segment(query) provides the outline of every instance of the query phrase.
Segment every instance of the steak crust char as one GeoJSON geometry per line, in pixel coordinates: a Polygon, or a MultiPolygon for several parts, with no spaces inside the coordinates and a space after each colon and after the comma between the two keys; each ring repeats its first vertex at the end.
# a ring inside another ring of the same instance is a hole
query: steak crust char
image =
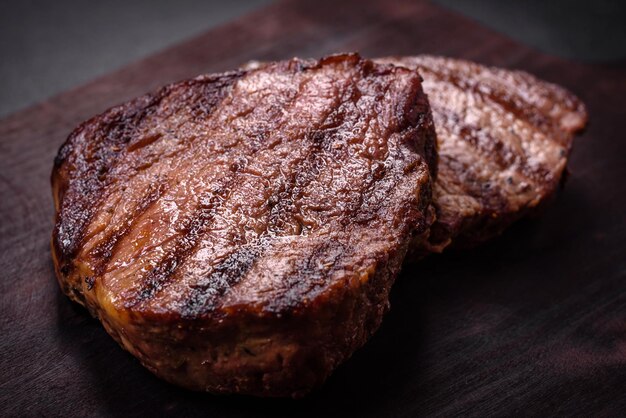
{"type": "Polygon", "coordinates": [[[583,129],[587,121],[586,109],[579,99],[563,88],[540,80],[528,73],[484,66],[463,60],[423,55],[423,56],[383,58],[375,61],[417,69],[424,79],[423,86],[430,103],[436,128],[439,160],[437,176],[433,191],[433,202],[437,218],[426,237],[416,237],[411,249],[413,261],[431,252],[439,252],[448,247],[471,247],[499,234],[513,222],[535,210],[556,191],[564,173],[575,133],[583,129]]]}
{"type": "Polygon", "coordinates": [[[254,69],[204,76],[177,83],[109,110],[79,126],[60,149],[51,175],[57,215],[51,244],[57,278],[64,292],[99,318],[109,334],[158,376],[184,387],[218,393],[238,393],[265,396],[300,396],[317,386],[377,329],[388,306],[388,294],[413,236],[427,231],[431,186],[429,167],[435,168],[435,135],[429,107],[416,71],[361,59],[358,55],[346,54],[315,61],[289,60],[254,69]]]}

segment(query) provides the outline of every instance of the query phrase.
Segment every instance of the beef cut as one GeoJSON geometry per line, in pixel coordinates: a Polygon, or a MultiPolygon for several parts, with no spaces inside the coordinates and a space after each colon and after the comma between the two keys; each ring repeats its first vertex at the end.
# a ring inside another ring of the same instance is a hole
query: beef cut
{"type": "Polygon", "coordinates": [[[416,71],[365,60],[355,54],[330,56],[319,61],[292,60],[270,64],[260,68],[199,77],[171,85],[107,111],[78,126],[59,151],[51,177],[57,214],[51,247],[57,276],[64,293],[98,317],[110,335],[158,376],[184,387],[218,393],[240,393],[267,396],[300,396],[318,385],[377,329],[388,306],[388,293],[413,237],[427,230],[431,188],[430,168],[435,168],[435,135],[429,107],[416,71]]]}
{"type": "Polygon", "coordinates": [[[587,118],[585,107],[573,94],[558,86],[542,81],[527,73],[484,66],[467,61],[431,56],[381,58],[377,62],[390,63],[418,70],[424,79],[423,85],[431,106],[436,127],[439,160],[437,178],[433,192],[433,198],[437,219],[426,237],[417,237],[411,249],[416,259],[429,252],[438,252],[449,246],[464,247],[476,245],[500,233],[513,222],[542,205],[557,189],[565,170],[574,134],[585,126],[587,118]]]}

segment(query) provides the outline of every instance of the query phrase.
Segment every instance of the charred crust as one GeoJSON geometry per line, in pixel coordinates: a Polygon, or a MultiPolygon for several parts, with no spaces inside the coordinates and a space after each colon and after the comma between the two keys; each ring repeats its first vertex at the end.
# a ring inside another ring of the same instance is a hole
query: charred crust
{"type": "MultiPolygon", "coordinates": [[[[84,229],[93,216],[93,209],[97,207],[102,191],[109,183],[109,173],[112,173],[117,162],[127,151],[137,147],[138,143],[132,143],[134,133],[144,118],[153,114],[156,108],[163,99],[174,91],[209,85],[210,89],[197,106],[205,113],[217,106],[228,88],[244,75],[244,70],[220,74],[203,76],[166,86],[154,93],[148,94],[121,105],[112,108],[84,122],[75,129],[60,148],[55,158],[51,177],[56,201],[58,202],[57,219],[53,235],[53,245],[56,249],[60,260],[69,265],[82,242],[84,229]]],[[[161,136],[155,135],[150,140],[158,141],[161,136]]],[[[114,238],[109,246],[115,245],[114,238]]]]}
{"type": "Polygon", "coordinates": [[[52,175],[59,210],[53,240],[53,250],[62,289],[97,315],[109,333],[149,369],[169,381],[192,389],[271,396],[300,396],[318,385],[376,331],[388,306],[388,294],[413,235],[425,231],[432,187],[429,169],[435,174],[435,135],[431,116],[416,71],[375,64],[354,54],[342,54],[316,61],[296,59],[262,66],[254,70],[205,76],[175,84],[108,111],[80,126],[60,150],[52,175]],[[135,232],[160,222],[165,210],[157,204],[189,190],[194,193],[175,219],[164,217],[167,228],[149,230],[166,238],[145,244],[135,232]],[[157,168],[148,161],[137,161],[155,179],[152,187],[130,181],[142,167],[135,159],[153,158],[162,143],[166,153],[177,144],[183,149],[157,168]],[[131,273],[122,270],[129,260],[119,255],[127,249],[130,260],[149,260],[131,273]],[[329,89],[319,92],[316,70],[333,80],[329,89]],[[275,73],[292,82],[282,91],[271,79],[275,73]],[[115,219],[105,209],[118,201],[121,206],[115,219]],[[170,129],[148,129],[165,125],[172,118],[170,129]],[[306,94],[309,81],[318,88],[306,94]]]}
{"type": "Polygon", "coordinates": [[[438,252],[447,247],[463,247],[474,246],[500,233],[514,221],[536,210],[553,195],[562,177],[574,134],[585,127],[587,116],[585,108],[579,99],[561,87],[542,81],[527,73],[486,67],[466,61],[427,56],[387,58],[379,60],[417,70],[425,75],[425,90],[429,96],[437,129],[440,150],[434,201],[437,219],[432,226],[428,237],[417,235],[412,252],[419,257],[429,252],[438,252]],[[465,98],[470,103],[476,103],[469,118],[465,98]],[[510,172],[509,176],[499,176],[504,172],[510,172]]]}
{"type": "Polygon", "coordinates": [[[91,276],[88,276],[87,278],[86,276],[84,280],[86,285],[87,290],[92,290],[95,284],[95,277],[91,276]]]}

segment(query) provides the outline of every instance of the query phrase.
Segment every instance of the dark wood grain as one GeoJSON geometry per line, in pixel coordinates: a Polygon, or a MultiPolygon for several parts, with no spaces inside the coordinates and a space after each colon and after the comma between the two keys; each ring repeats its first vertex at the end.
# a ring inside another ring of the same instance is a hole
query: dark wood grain
{"type": "Polygon", "coordinates": [[[361,416],[544,415],[615,416],[626,411],[626,137],[626,63],[599,65],[567,62],[540,54],[429,3],[375,0],[342,2],[327,0],[312,2],[281,2],[0,121],[0,332],[0,415],[5,416],[162,416],[361,416]],[[571,89],[587,103],[591,121],[587,132],[576,141],[567,185],[541,217],[519,223],[501,238],[473,251],[433,257],[404,271],[392,294],[392,310],[377,335],[313,395],[301,401],[222,397],[184,391],[156,379],[117,345],[94,319],[59,293],[54,277],[48,246],[53,214],[49,178],[54,153],[74,126],[95,113],[170,81],[233,68],[250,59],[265,60],[354,50],[368,56],[431,53],[471,59],[487,64],[523,69],[571,89]]]}

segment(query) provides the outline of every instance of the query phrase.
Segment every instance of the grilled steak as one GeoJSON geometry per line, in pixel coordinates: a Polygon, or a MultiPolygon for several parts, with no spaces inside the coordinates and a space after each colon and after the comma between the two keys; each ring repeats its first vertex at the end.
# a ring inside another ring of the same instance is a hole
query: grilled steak
{"type": "Polygon", "coordinates": [[[487,67],[466,61],[429,56],[386,58],[377,61],[399,65],[418,70],[424,79],[423,85],[430,102],[436,127],[439,158],[437,178],[433,192],[433,200],[437,215],[428,238],[418,237],[412,247],[416,257],[432,251],[439,252],[449,245],[460,247],[475,245],[500,233],[513,222],[537,207],[555,192],[565,169],[574,134],[585,126],[587,117],[584,105],[572,94],[560,87],[537,79],[527,73],[487,67]]]}
{"type": "Polygon", "coordinates": [[[60,149],[51,177],[57,213],[51,250],[62,291],[98,317],[108,332],[155,374],[171,382],[196,390],[269,396],[298,396],[318,385],[377,329],[388,306],[388,293],[413,236],[426,230],[431,188],[429,170],[435,163],[434,129],[419,75],[413,70],[375,63],[353,55],[336,55],[317,61],[293,60],[271,64],[259,69],[205,76],[171,85],[112,109],[80,125],[60,149]]]}

